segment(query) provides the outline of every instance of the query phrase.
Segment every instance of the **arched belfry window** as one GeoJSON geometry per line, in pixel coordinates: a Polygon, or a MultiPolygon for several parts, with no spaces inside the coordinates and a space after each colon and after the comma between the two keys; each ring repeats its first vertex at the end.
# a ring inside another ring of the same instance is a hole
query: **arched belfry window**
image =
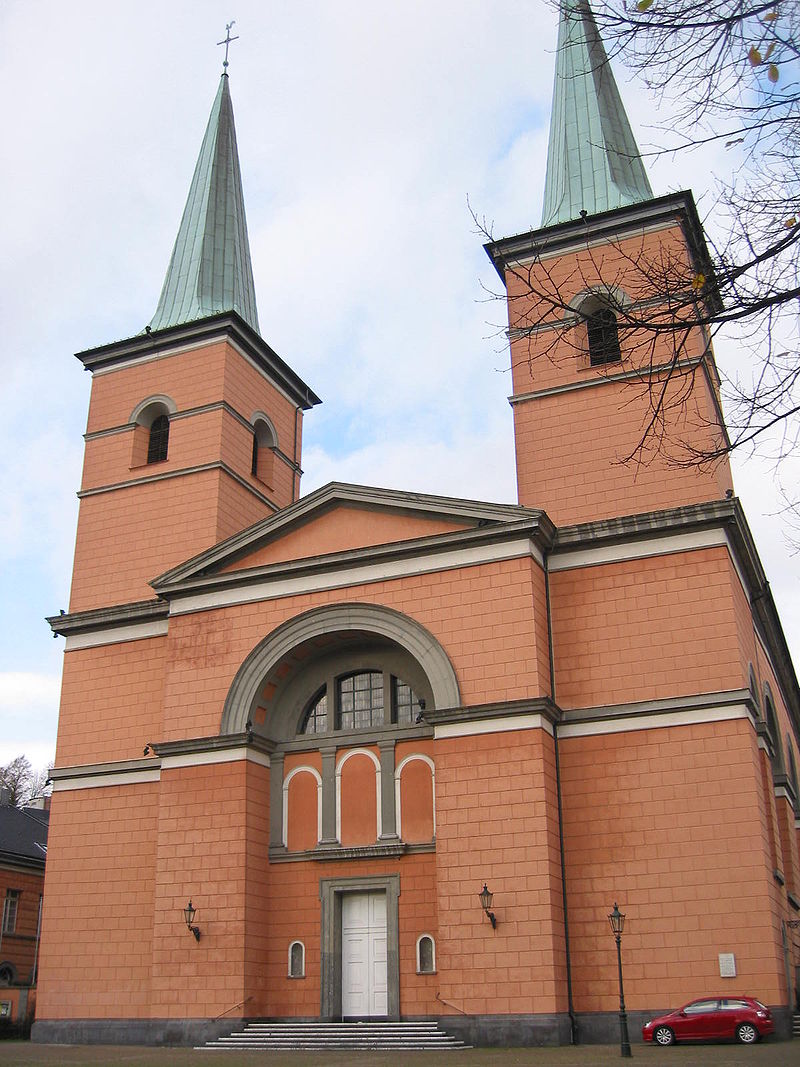
{"type": "Polygon", "coordinates": [[[147,463],[150,464],[166,460],[168,453],[169,429],[169,418],[167,414],[160,414],[153,421],[150,427],[148,443],[147,463]]]}
{"type": "Polygon", "coordinates": [[[597,302],[594,306],[589,308],[584,312],[586,316],[587,337],[590,365],[599,366],[620,361],[621,357],[617,319],[615,312],[607,305],[597,302]]]}
{"type": "Polygon", "coordinates": [[[772,749],[771,762],[773,776],[785,773],[784,766],[783,752],[779,727],[772,694],[769,687],[765,685],[764,700],[765,716],[772,749]]]}
{"type": "Polygon", "coordinates": [[[253,432],[251,459],[251,475],[267,485],[271,487],[274,479],[274,458],[278,443],[275,430],[269,419],[262,413],[256,413],[252,418],[253,432]]]}
{"type": "Polygon", "coordinates": [[[761,704],[758,685],[753,665],[752,662],[749,666],[749,687],[755,707],[756,714],[759,718],[761,714],[761,704]]]}
{"type": "Polygon", "coordinates": [[[132,412],[130,420],[134,427],[131,460],[131,468],[162,462],[168,458],[170,427],[170,418],[177,410],[175,402],[169,397],[164,395],[156,395],[142,401],[132,412]]]}
{"type": "Polygon", "coordinates": [[[800,811],[800,783],[798,780],[798,771],[791,737],[787,732],[786,737],[786,746],[788,765],[787,769],[789,781],[794,793],[794,797],[795,811],[800,811]]]}

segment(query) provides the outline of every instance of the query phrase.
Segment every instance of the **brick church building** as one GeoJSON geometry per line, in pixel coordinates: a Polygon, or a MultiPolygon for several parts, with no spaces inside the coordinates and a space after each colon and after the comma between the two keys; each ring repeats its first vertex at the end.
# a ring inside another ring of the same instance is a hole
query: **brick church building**
{"type": "MultiPolygon", "coordinates": [[[[519,503],[504,504],[337,483],[300,496],[302,419],[320,400],[259,334],[229,84],[222,74],[157,311],[140,335],[77,354],[92,377],[70,611],[48,621],[66,643],[45,890],[35,1039],[43,1041],[196,1042],[236,1028],[245,1020],[428,1019],[473,1043],[537,1044],[616,1039],[617,956],[607,917],[616,901],[627,917],[623,940],[625,990],[634,1040],[642,1019],[698,995],[751,994],[768,1004],[786,1036],[800,963],[797,760],[800,741],[800,691],[770,590],[724,458],[710,466],[680,464],[645,442],[646,461],[624,464],[650,418],[652,391],[636,388],[645,374],[671,394],[675,338],[661,331],[647,352],[624,323],[631,308],[664,315],[667,296],[640,266],[657,259],[686,281],[709,274],[705,241],[690,192],[654,197],[585,0],[571,0],[562,13],[542,227],[486,246],[507,291],[519,503]],[[485,884],[494,896],[486,910],[478,897],[485,884]]],[[[694,375],[691,396],[662,410],[664,437],[707,452],[725,441],[713,355],[704,328],[685,329],[680,358],[694,375]]],[[[718,300],[709,282],[696,300],[718,300]]]]}

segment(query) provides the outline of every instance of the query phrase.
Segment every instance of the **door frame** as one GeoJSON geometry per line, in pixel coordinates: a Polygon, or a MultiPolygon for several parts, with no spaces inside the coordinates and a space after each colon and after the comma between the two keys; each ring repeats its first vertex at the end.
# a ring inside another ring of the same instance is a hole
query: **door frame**
{"type": "Polygon", "coordinates": [[[400,1020],[399,973],[399,924],[398,901],[400,890],[399,874],[380,876],[328,878],[320,878],[321,922],[321,1019],[337,1020],[342,1018],[342,898],[345,893],[354,892],[383,891],[386,895],[387,943],[387,1019],[400,1020]]]}

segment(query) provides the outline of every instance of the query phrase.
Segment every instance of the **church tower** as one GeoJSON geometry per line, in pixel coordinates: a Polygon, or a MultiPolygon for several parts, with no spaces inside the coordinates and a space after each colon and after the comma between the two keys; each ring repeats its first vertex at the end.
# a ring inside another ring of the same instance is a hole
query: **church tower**
{"type": "Polygon", "coordinates": [[[222,73],[157,309],[148,326],[137,336],[77,354],[92,379],[70,611],[77,612],[152,598],[150,579],[297,499],[299,494],[302,414],[320,400],[260,337],[228,74],[222,73]]]}
{"type": "Polygon", "coordinates": [[[684,191],[655,199],[587,0],[564,0],[561,8],[542,226],[532,232],[492,242],[485,246],[507,290],[519,503],[543,508],[558,525],[595,520],[721,499],[731,487],[717,376],[708,330],[701,323],[717,305],[707,249],[691,193],[684,191]]]}

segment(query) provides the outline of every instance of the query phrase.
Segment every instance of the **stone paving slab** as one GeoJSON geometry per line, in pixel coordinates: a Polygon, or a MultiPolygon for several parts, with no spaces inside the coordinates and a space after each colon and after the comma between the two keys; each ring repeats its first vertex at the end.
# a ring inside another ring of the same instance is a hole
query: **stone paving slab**
{"type": "Polygon", "coordinates": [[[60,1046],[8,1041],[0,1041],[0,1064],[4,1067],[87,1067],[119,1065],[123,1067],[309,1067],[460,1067],[606,1067],[627,1063],[652,1067],[800,1067],[800,1042],[778,1042],[767,1040],[755,1046],[723,1045],[678,1046],[665,1049],[635,1045],[631,1061],[622,1061],[618,1047],[600,1046],[515,1049],[477,1049],[442,1052],[245,1052],[221,1052],[180,1048],[157,1048],[133,1046],[60,1046]]]}

